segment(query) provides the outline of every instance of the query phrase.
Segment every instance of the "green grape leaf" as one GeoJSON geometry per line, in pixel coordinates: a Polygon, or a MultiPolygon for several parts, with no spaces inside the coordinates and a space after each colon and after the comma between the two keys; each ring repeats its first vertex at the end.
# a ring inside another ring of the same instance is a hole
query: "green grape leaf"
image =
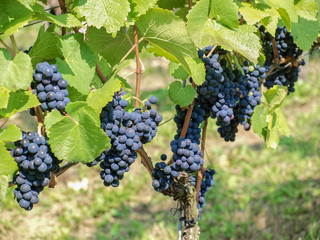
{"type": "Polygon", "coordinates": [[[288,137],[290,136],[291,132],[288,126],[284,115],[280,107],[275,110],[275,114],[277,119],[276,123],[276,127],[277,127],[281,135],[288,137]]]}
{"type": "MultiPolygon", "coordinates": [[[[134,43],[133,34],[133,27],[131,26],[128,28],[122,27],[115,37],[111,34],[107,33],[104,28],[99,29],[92,27],[89,28],[88,33],[88,38],[87,43],[91,49],[98,53],[106,59],[108,63],[113,66],[120,62],[120,61],[126,54],[131,48],[134,43]],[[117,49],[117,51],[114,50],[117,49]]],[[[127,59],[134,58],[134,51],[128,55],[127,59]]],[[[142,46],[143,48],[144,43],[139,43],[139,49],[141,52],[142,46]]]]}
{"type": "Polygon", "coordinates": [[[306,51],[310,49],[313,44],[313,42],[317,39],[320,29],[320,25],[318,21],[308,20],[301,17],[299,17],[299,22],[297,23],[292,23],[292,32],[291,32],[294,39],[294,41],[297,45],[298,47],[306,51]]]}
{"type": "Polygon", "coordinates": [[[187,27],[193,41],[197,47],[202,48],[206,47],[210,42],[210,45],[219,45],[223,48],[227,50],[233,50],[238,52],[251,61],[257,63],[258,59],[260,55],[261,46],[259,38],[255,33],[257,30],[256,26],[242,25],[238,28],[234,30],[228,28],[216,21],[209,18],[207,14],[210,4],[210,0],[200,0],[192,9],[189,13],[187,17],[188,20],[187,27]]]}
{"type": "Polygon", "coordinates": [[[57,58],[57,64],[59,71],[62,75],[68,82],[70,86],[75,88],[79,93],[86,95],[89,93],[89,87],[95,74],[96,63],[98,59],[96,54],[84,43],[83,36],[82,34],[71,34],[73,35],[62,36],[59,40],[59,47],[64,59],[57,58]]]}
{"type": "Polygon", "coordinates": [[[0,211],[1,209],[4,205],[4,199],[5,199],[8,188],[8,183],[9,179],[8,176],[4,175],[0,175],[0,211]]]}
{"type": "Polygon", "coordinates": [[[15,59],[8,58],[8,50],[4,49],[0,49],[0,86],[5,87],[11,91],[15,91],[21,89],[27,89],[30,85],[33,79],[33,70],[30,57],[26,54],[22,52],[18,52],[14,58],[15,59]]]}
{"type": "Polygon", "coordinates": [[[22,137],[22,135],[20,129],[15,125],[14,124],[10,124],[6,129],[0,129],[0,141],[7,142],[13,142],[21,139],[22,137]]]}
{"type": "Polygon", "coordinates": [[[65,116],[61,115],[61,112],[56,110],[52,110],[54,111],[49,112],[46,116],[44,120],[45,125],[46,129],[46,133],[49,137],[50,133],[50,130],[51,126],[57,122],[62,120],[64,117],[65,116]]]}
{"type": "Polygon", "coordinates": [[[265,98],[268,103],[269,107],[269,111],[271,112],[277,108],[279,108],[285,99],[287,95],[287,87],[280,87],[279,85],[275,85],[273,88],[269,89],[265,92],[263,93],[265,98]]]}
{"type": "Polygon", "coordinates": [[[168,71],[169,69],[169,74],[171,75],[176,79],[186,80],[189,76],[188,71],[187,73],[185,69],[184,69],[182,65],[174,62],[170,62],[169,64],[168,71]]]}
{"type": "Polygon", "coordinates": [[[225,25],[231,28],[237,28],[239,25],[238,8],[236,4],[235,4],[233,0],[223,0],[225,1],[217,0],[211,0],[210,10],[209,15],[210,18],[214,17],[216,20],[225,25]]]}
{"type": "Polygon", "coordinates": [[[273,8],[269,9],[266,9],[263,11],[271,16],[266,17],[262,19],[261,18],[261,22],[269,33],[273,36],[275,36],[275,34],[278,24],[278,22],[280,18],[280,16],[277,10],[273,8]]]}
{"type": "Polygon", "coordinates": [[[134,20],[135,20],[141,15],[145,14],[147,11],[147,10],[151,8],[156,4],[157,0],[129,0],[131,12],[129,12],[129,17],[134,20]]]}
{"type": "Polygon", "coordinates": [[[14,173],[14,172],[18,170],[18,167],[14,160],[14,159],[6,148],[4,142],[0,141],[0,157],[1,155],[0,162],[0,175],[10,175],[14,173]]]}
{"type": "Polygon", "coordinates": [[[313,21],[317,20],[317,16],[319,9],[319,7],[316,1],[317,0],[298,0],[300,1],[295,1],[295,6],[297,14],[301,17],[305,19],[313,21]]]}
{"type": "Polygon", "coordinates": [[[276,122],[277,120],[275,115],[274,114],[270,114],[267,116],[268,128],[268,129],[266,137],[266,144],[268,148],[272,148],[275,149],[278,147],[279,141],[280,138],[278,129],[276,127],[276,122]]]}
{"type": "MultiPolygon", "coordinates": [[[[282,16],[280,17],[284,17],[284,15],[282,15],[284,12],[285,10],[286,14],[285,15],[289,16],[289,21],[293,22],[297,22],[298,21],[298,17],[294,3],[294,1],[292,0],[284,0],[280,1],[276,0],[263,0],[263,2],[273,8],[278,9],[276,10],[283,9],[278,13],[282,16]]],[[[282,19],[284,22],[285,23],[287,21],[282,18],[282,19]]],[[[289,28],[289,26],[285,25],[289,28]]]]}
{"type": "Polygon", "coordinates": [[[108,33],[116,33],[124,24],[130,8],[128,0],[80,0],[74,4],[76,5],[74,9],[80,17],[85,17],[87,22],[88,26],[93,26],[99,29],[102,27],[104,27],[108,33]]]}
{"type": "Polygon", "coordinates": [[[15,92],[11,92],[10,95],[7,107],[5,108],[1,108],[0,111],[0,117],[7,118],[11,117],[13,115],[17,112],[25,111],[26,110],[33,107],[40,105],[40,103],[36,95],[32,94],[32,91],[27,91],[19,90],[15,92]]]}
{"type": "Polygon", "coordinates": [[[101,152],[110,146],[109,139],[100,127],[99,120],[99,115],[89,106],[83,102],[78,102],[74,103],[69,103],[66,107],[66,111],[70,117],[65,116],[61,118],[51,114],[46,117],[45,122],[46,126],[50,126],[48,134],[49,139],[49,143],[53,152],[58,159],[63,159],[69,162],[80,162],[85,163],[92,162],[95,158],[99,156],[101,152]],[[53,124],[54,120],[57,122],[53,124]]]}
{"type": "Polygon", "coordinates": [[[168,88],[168,95],[172,102],[181,106],[181,107],[185,107],[191,104],[194,98],[195,98],[196,92],[194,88],[190,85],[183,87],[180,81],[176,81],[172,83],[171,83],[168,88]]]}
{"type": "Polygon", "coordinates": [[[170,9],[177,8],[183,8],[185,6],[186,2],[185,0],[174,0],[176,1],[168,0],[158,0],[158,2],[157,3],[160,8],[167,9],[172,10],[170,9]]]}
{"type": "Polygon", "coordinates": [[[30,58],[31,56],[31,61],[34,67],[37,63],[38,63],[46,61],[49,61],[56,58],[57,57],[62,57],[58,50],[58,39],[53,33],[46,31],[45,33],[44,29],[44,25],[40,28],[39,33],[37,39],[34,44],[29,53],[30,58]]]}
{"type": "Polygon", "coordinates": [[[50,22],[55,24],[61,27],[69,27],[67,28],[76,27],[82,27],[82,25],[80,21],[73,15],[69,13],[68,14],[54,15],[46,12],[45,13],[44,8],[42,12],[36,12],[34,15],[37,19],[50,22]]]}
{"type": "Polygon", "coordinates": [[[31,21],[33,12],[24,5],[18,1],[17,0],[13,0],[7,1],[3,0],[5,1],[0,1],[0,33],[4,33],[10,35],[16,32],[20,28],[27,24],[30,19],[31,21]]]}
{"type": "Polygon", "coordinates": [[[101,88],[95,89],[89,93],[88,97],[87,98],[88,105],[90,106],[99,114],[104,106],[109,102],[111,101],[113,96],[115,92],[120,90],[121,86],[121,81],[119,80],[117,75],[115,76],[114,76],[105,83],[101,88]]]}
{"type": "Polygon", "coordinates": [[[253,25],[260,21],[262,19],[270,16],[269,14],[264,11],[258,9],[251,6],[251,4],[246,3],[242,3],[242,7],[238,9],[240,10],[239,11],[249,25],[253,25]]]}
{"type": "Polygon", "coordinates": [[[254,112],[251,119],[251,124],[254,132],[258,134],[259,136],[264,138],[265,139],[266,139],[267,129],[268,125],[267,118],[268,113],[269,115],[268,107],[263,105],[258,105],[254,110],[254,112]]]}
{"type": "Polygon", "coordinates": [[[6,108],[9,100],[9,96],[10,92],[7,88],[3,87],[0,87],[0,109],[2,108],[6,108]]]}
{"type": "Polygon", "coordinates": [[[146,14],[140,17],[136,24],[143,36],[147,41],[161,50],[157,53],[167,53],[177,59],[191,76],[195,83],[199,85],[203,83],[205,76],[205,71],[204,64],[200,65],[196,59],[198,59],[197,50],[190,38],[184,22],[183,20],[176,16],[170,11],[156,8],[148,10],[146,14]]]}

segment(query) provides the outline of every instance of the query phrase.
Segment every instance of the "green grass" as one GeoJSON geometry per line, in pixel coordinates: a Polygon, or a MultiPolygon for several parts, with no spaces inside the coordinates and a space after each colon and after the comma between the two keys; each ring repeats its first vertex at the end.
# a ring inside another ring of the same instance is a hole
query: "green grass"
{"type": "MultiPolygon", "coordinates": [[[[308,81],[301,81],[297,86],[297,90],[285,102],[285,114],[292,132],[291,137],[282,138],[278,150],[266,149],[265,144],[252,132],[240,131],[235,143],[226,143],[218,137],[214,121],[210,121],[205,157],[207,166],[214,167],[217,172],[215,178],[216,184],[207,195],[204,210],[200,221],[201,239],[284,239],[288,240],[297,239],[313,240],[320,239],[320,134],[320,84],[318,62],[312,61],[309,68],[308,81]]],[[[138,159],[117,189],[104,187],[99,177],[99,168],[88,168],[83,165],[74,167],[59,178],[57,186],[53,189],[47,189],[40,195],[40,203],[30,212],[26,212],[18,207],[11,194],[6,198],[5,207],[1,212],[0,225],[0,239],[51,239],[64,240],[77,239],[162,240],[177,239],[178,215],[175,201],[152,190],[150,177],[138,159]],[[69,182],[82,186],[82,189],[75,189],[69,182]]],[[[152,143],[144,147],[155,163],[162,153],[170,154],[169,143],[176,129],[172,120],[159,128],[159,133],[152,143]]],[[[169,101],[164,89],[155,90],[151,86],[148,93],[148,87],[142,97],[146,98],[155,92],[161,103],[159,110],[166,120],[171,118],[175,108],[169,101]]],[[[34,125],[30,124],[26,126],[29,130],[34,125]]],[[[146,76],[151,79],[153,72],[146,76]]]]}

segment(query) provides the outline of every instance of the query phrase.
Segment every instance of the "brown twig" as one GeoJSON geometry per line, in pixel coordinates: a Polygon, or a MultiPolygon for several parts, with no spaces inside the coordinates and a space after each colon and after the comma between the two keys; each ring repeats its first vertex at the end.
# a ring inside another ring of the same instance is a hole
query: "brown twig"
{"type": "Polygon", "coordinates": [[[192,0],[189,0],[189,9],[193,8],[192,7],[192,0]]]}
{"type": "MultiPolygon", "coordinates": [[[[140,61],[139,56],[139,47],[137,43],[138,43],[137,27],[135,24],[133,27],[134,38],[135,46],[136,64],[136,96],[139,100],[140,98],[140,87],[141,73],[142,73],[140,61]]],[[[136,108],[139,107],[139,103],[136,99],[135,106],[136,108]]]]}
{"type": "Polygon", "coordinates": [[[102,72],[102,71],[98,64],[96,62],[96,70],[103,84],[107,81],[107,80],[102,72]]]}
{"type": "MultiPolygon", "coordinates": [[[[204,169],[202,165],[197,173],[196,188],[196,197],[198,203],[202,179],[203,177],[203,173],[204,169]]],[[[202,131],[201,146],[201,150],[203,153],[203,157],[204,159],[205,146],[206,136],[208,121],[208,119],[206,119],[204,125],[204,127],[202,131]]]]}
{"type": "Polygon", "coordinates": [[[278,63],[279,59],[279,57],[278,53],[276,40],[273,38],[272,40],[272,44],[274,56],[275,63],[278,63]]]}
{"type": "Polygon", "coordinates": [[[68,163],[61,167],[59,172],[55,174],[57,177],[64,173],[65,172],[72,167],[78,164],[77,162],[75,163],[68,163]]]}
{"type": "MultiPolygon", "coordinates": [[[[61,11],[62,15],[63,14],[67,13],[67,9],[65,5],[65,0],[58,0],[61,11]]],[[[62,27],[62,35],[63,37],[66,33],[66,28],[64,27],[62,27]]]]}
{"type": "Polygon", "coordinates": [[[147,169],[150,175],[152,176],[153,165],[151,159],[145,151],[143,147],[142,147],[136,151],[139,155],[143,164],[147,169]]]}
{"type": "Polygon", "coordinates": [[[5,48],[9,50],[13,57],[15,57],[15,54],[13,50],[1,39],[0,40],[0,41],[5,48]]]}
{"type": "MultiPolygon", "coordinates": [[[[41,126],[41,132],[44,137],[45,134],[45,127],[41,112],[40,111],[38,107],[34,107],[34,109],[37,119],[38,122],[41,126]]],[[[28,89],[30,91],[32,91],[31,85],[28,89]]]]}

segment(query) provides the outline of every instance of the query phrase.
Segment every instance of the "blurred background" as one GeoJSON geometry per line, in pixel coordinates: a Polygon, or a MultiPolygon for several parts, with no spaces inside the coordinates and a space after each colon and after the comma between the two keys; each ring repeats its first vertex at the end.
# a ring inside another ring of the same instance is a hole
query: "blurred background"
{"type": "MultiPolygon", "coordinates": [[[[283,137],[277,150],[267,149],[263,140],[251,131],[246,132],[241,129],[234,143],[227,143],[219,137],[214,119],[209,121],[205,155],[205,166],[216,169],[215,185],[206,195],[206,205],[200,219],[201,239],[316,239],[320,239],[320,83],[320,52],[315,51],[312,55],[305,54],[306,65],[301,72],[301,77],[295,86],[296,91],[285,100],[283,107],[291,132],[291,137],[283,137]]],[[[70,169],[58,178],[58,183],[54,189],[45,189],[40,196],[40,203],[30,212],[21,209],[13,198],[13,193],[9,192],[4,205],[0,212],[0,240],[35,239],[64,239],[165,240],[178,238],[178,214],[176,210],[177,205],[173,200],[153,190],[150,177],[138,158],[124,178],[118,188],[105,187],[100,179],[99,166],[92,168],[80,164],[70,169]]],[[[163,116],[165,121],[171,119],[175,112],[175,108],[168,98],[166,87],[174,80],[168,73],[168,61],[143,53],[142,60],[145,71],[142,76],[141,90],[143,99],[155,94],[159,99],[157,108],[163,116]]],[[[173,139],[176,128],[172,120],[158,128],[158,135],[145,149],[154,162],[159,161],[162,153],[170,154],[169,142],[173,139]]],[[[15,36],[20,50],[25,50],[32,46],[37,36],[39,24],[21,30],[15,36]]],[[[35,131],[37,122],[26,112],[13,116],[6,125],[15,123],[25,131],[35,131]]],[[[131,86],[135,86],[135,65],[133,60],[131,65],[119,74],[127,79],[131,86]]]]}

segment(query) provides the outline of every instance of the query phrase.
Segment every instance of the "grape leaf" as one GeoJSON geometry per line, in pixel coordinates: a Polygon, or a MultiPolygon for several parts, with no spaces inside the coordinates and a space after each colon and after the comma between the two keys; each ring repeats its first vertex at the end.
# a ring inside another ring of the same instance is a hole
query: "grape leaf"
{"type": "Polygon", "coordinates": [[[308,20],[315,21],[317,20],[317,16],[319,9],[317,2],[314,0],[298,0],[300,1],[295,1],[295,6],[297,14],[301,17],[308,20]]]}
{"type": "Polygon", "coordinates": [[[61,57],[61,55],[58,50],[58,39],[53,33],[46,31],[45,33],[44,29],[44,25],[40,28],[39,33],[37,39],[34,44],[29,53],[30,58],[31,56],[31,61],[34,67],[37,63],[45,61],[49,61],[56,58],[57,57],[61,57]]]}
{"type": "Polygon", "coordinates": [[[192,9],[189,13],[187,17],[188,20],[187,27],[193,41],[197,47],[202,48],[206,47],[210,42],[210,45],[219,45],[223,48],[227,50],[233,50],[238,52],[251,61],[257,63],[261,48],[259,37],[254,33],[258,30],[255,26],[241,25],[237,30],[232,30],[224,26],[216,21],[209,18],[207,14],[210,4],[210,0],[200,0],[192,9]]]}
{"type": "Polygon", "coordinates": [[[45,13],[44,8],[42,12],[36,12],[34,15],[37,19],[50,22],[56,24],[61,27],[82,27],[82,25],[80,21],[73,15],[69,13],[68,14],[54,15],[46,12],[45,13]]]}
{"type": "Polygon", "coordinates": [[[168,88],[168,95],[172,102],[181,106],[181,107],[185,107],[191,104],[196,94],[196,92],[194,88],[190,85],[183,87],[180,81],[176,81],[172,83],[171,83],[168,88]]]}
{"type": "Polygon", "coordinates": [[[182,65],[174,62],[170,62],[169,65],[169,69],[168,67],[169,73],[170,74],[176,79],[186,80],[189,76],[189,75],[183,67],[182,65]]]}
{"type": "Polygon", "coordinates": [[[254,132],[258,134],[259,136],[264,138],[265,139],[266,139],[267,129],[268,126],[267,119],[266,120],[268,113],[269,115],[268,107],[263,105],[258,105],[254,110],[254,112],[251,119],[251,124],[254,132]]]}
{"type": "MultiPolygon", "coordinates": [[[[292,0],[284,0],[280,1],[276,0],[263,0],[264,3],[278,10],[281,9],[288,13],[285,15],[289,16],[291,22],[296,22],[298,21],[298,17],[294,3],[294,1],[292,0]]],[[[279,12],[281,16],[283,14],[279,12]]],[[[287,27],[287,24],[286,25],[287,27]]]]}
{"type": "Polygon", "coordinates": [[[0,49],[0,86],[5,87],[11,91],[15,91],[21,89],[27,89],[30,85],[33,79],[33,70],[30,57],[26,54],[22,52],[17,53],[12,61],[8,56],[8,50],[4,49],[0,49]]]}
{"type": "Polygon", "coordinates": [[[24,111],[30,108],[40,105],[36,95],[32,94],[32,91],[27,91],[19,90],[15,92],[11,92],[10,95],[7,107],[5,108],[1,108],[0,111],[0,117],[8,118],[18,112],[24,111]]]}
{"type": "Polygon", "coordinates": [[[211,0],[210,3],[211,3],[210,8],[209,16],[210,18],[214,17],[216,20],[225,25],[231,28],[236,28],[239,26],[238,13],[238,8],[236,4],[235,4],[233,0],[223,0],[225,1],[217,0],[211,0]]]}
{"type": "Polygon", "coordinates": [[[4,205],[4,199],[5,199],[8,188],[8,183],[9,179],[8,176],[4,175],[0,175],[0,210],[4,205]]]}
{"type": "Polygon", "coordinates": [[[9,95],[10,91],[6,88],[4,87],[0,87],[0,109],[2,108],[6,108],[9,100],[9,95]]]}
{"type": "Polygon", "coordinates": [[[170,10],[174,8],[181,8],[185,6],[186,2],[185,0],[174,0],[176,1],[168,0],[158,0],[158,2],[157,3],[160,8],[168,9],[170,10]]]}
{"type": "Polygon", "coordinates": [[[99,116],[92,108],[85,103],[81,102],[74,103],[69,103],[66,108],[67,111],[71,118],[65,116],[62,118],[58,117],[53,125],[56,116],[50,114],[45,118],[45,123],[49,128],[48,136],[49,138],[49,143],[53,152],[58,159],[63,159],[70,162],[80,162],[85,163],[92,162],[95,158],[99,156],[101,152],[110,146],[109,139],[99,125],[99,116]]]}
{"type": "Polygon", "coordinates": [[[120,90],[121,85],[121,81],[119,80],[118,76],[114,76],[105,83],[101,88],[95,89],[89,93],[88,97],[87,98],[88,105],[90,106],[99,114],[104,106],[110,101],[111,101],[113,96],[115,92],[120,90]]]}
{"type": "MultiPolygon", "coordinates": [[[[267,13],[271,16],[266,17],[262,19],[261,18],[261,22],[269,33],[273,36],[275,36],[275,33],[277,28],[278,22],[280,18],[279,12],[276,9],[272,8],[268,8],[270,9],[266,9],[263,11],[267,13]]],[[[288,24],[290,24],[290,19],[289,22],[288,24]]]]}
{"type": "Polygon", "coordinates": [[[131,11],[129,13],[129,17],[134,20],[135,20],[139,17],[138,16],[145,14],[149,8],[153,7],[156,4],[157,0],[129,0],[130,6],[131,11]]]}
{"type": "Polygon", "coordinates": [[[281,135],[288,137],[289,137],[291,132],[288,126],[284,115],[280,107],[275,110],[275,114],[277,118],[276,125],[281,135]]]}
{"type": "Polygon", "coordinates": [[[7,142],[13,142],[21,139],[22,137],[22,136],[21,132],[19,128],[13,124],[11,124],[5,129],[0,129],[0,141],[7,142]]]}
{"type": "Polygon", "coordinates": [[[44,120],[45,125],[46,129],[46,133],[49,137],[50,133],[50,129],[52,125],[61,120],[64,118],[60,111],[54,110],[50,112],[46,115],[46,116],[44,120]]]}
{"type": "Polygon", "coordinates": [[[271,112],[277,108],[279,108],[285,99],[287,95],[287,87],[280,87],[279,85],[275,85],[273,88],[269,89],[265,92],[263,93],[265,98],[268,103],[269,107],[269,111],[271,112]]]}
{"type": "MultiPolygon", "coordinates": [[[[131,48],[134,43],[133,32],[133,27],[131,26],[128,28],[122,27],[115,37],[108,33],[106,31],[104,28],[99,29],[92,27],[89,28],[88,33],[88,38],[87,43],[91,49],[98,53],[106,59],[108,63],[113,66],[118,63],[126,54],[131,48]],[[117,51],[114,50],[117,49],[117,51]]],[[[127,59],[134,58],[134,51],[128,55],[127,59]]],[[[140,42],[139,46],[139,50],[141,50],[144,44],[140,42]]]]}
{"type": "Polygon", "coordinates": [[[242,3],[242,7],[238,9],[240,10],[239,11],[242,15],[246,21],[248,25],[253,25],[260,21],[262,19],[266,17],[269,17],[270,15],[264,11],[258,9],[251,6],[251,4],[246,3],[242,3]]]}
{"type": "Polygon", "coordinates": [[[294,41],[297,45],[300,48],[306,51],[310,49],[313,44],[313,42],[317,39],[319,32],[320,28],[319,24],[320,25],[318,21],[308,20],[301,17],[299,17],[299,19],[298,23],[292,23],[292,31],[291,33],[294,39],[294,41]]]}
{"type": "Polygon", "coordinates": [[[198,59],[197,50],[190,38],[184,23],[180,18],[174,15],[171,11],[156,8],[148,10],[146,14],[140,17],[136,24],[143,36],[147,41],[162,51],[157,53],[165,52],[175,57],[192,77],[195,83],[199,85],[203,83],[205,76],[204,64],[200,65],[195,60],[198,59]]]}
{"type": "Polygon", "coordinates": [[[89,87],[91,82],[94,77],[95,73],[96,63],[98,59],[96,55],[84,42],[82,34],[71,34],[73,35],[62,36],[59,40],[59,47],[64,59],[58,58],[56,59],[59,70],[63,77],[68,81],[69,85],[73,87],[82,94],[87,95],[89,92],[89,87]]]}
{"type": "Polygon", "coordinates": [[[76,5],[74,9],[80,17],[85,17],[87,22],[88,26],[93,26],[99,28],[104,27],[108,33],[116,33],[124,24],[125,19],[128,14],[130,9],[128,0],[80,0],[74,4],[76,5]]]}
{"type": "Polygon", "coordinates": [[[31,20],[33,12],[24,5],[18,1],[16,0],[12,0],[8,1],[0,1],[0,33],[4,33],[10,35],[16,32],[20,28],[27,24],[29,20],[31,20]]]}
{"type": "Polygon", "coordinates": [[[0,175],[10,175],[14,173],[14,172],[18,170],[18,167],[14,160],[14,159],[6,148],[4,142],[0,141],[0,157],[1,155],[0,164],[0,175]]]}

